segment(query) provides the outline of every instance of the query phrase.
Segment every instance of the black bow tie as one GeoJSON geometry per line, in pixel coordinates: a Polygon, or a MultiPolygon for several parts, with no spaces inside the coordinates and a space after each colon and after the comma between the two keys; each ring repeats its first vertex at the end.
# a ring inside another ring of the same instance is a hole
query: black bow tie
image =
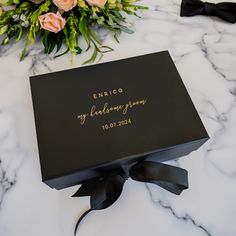
{"type": "Polygon", "coordinates": [[[215,4],[213,3],[203,2],[199,0],[182,0],[181,9],[180,15],[183,16],[205,15],[213,16],[217,16],[222,19],[231,23],[235,23],[236,21],[236,3],[228,2],[224,2],[215,4]]]}

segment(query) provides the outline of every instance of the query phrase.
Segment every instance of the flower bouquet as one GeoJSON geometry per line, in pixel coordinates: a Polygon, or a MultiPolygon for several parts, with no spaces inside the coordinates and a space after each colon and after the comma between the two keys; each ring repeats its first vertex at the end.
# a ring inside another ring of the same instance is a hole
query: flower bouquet
{"type": "Polygon", "coordinates": [[[55,51],[55,57],[60,56],[68,52],[72,53],[72,59],[75,54],[80,54],[82,50],[78,42],[79,37],[82,36],[86,42],[87,50],[92,46],[94,48],[92,56],[85,63],[94,62],[98,55],[113,50],[110,47],[102,45],[102,41],[97,34],[95,28],[103,27],[113,32],[115,40],[119,42],[118,37],[122,31],[129,33],[133,33],[126,24],[125,14],[136,15],[139,9],[147,9],[147,7],[134,4],[140,0],[0,0],[0,35],[4,35],[2,45],[8,44],[14,38],[16,43],[23,38],[25,41],[25,45],[20,56],[21,61],[27,54],[27,45],[31,45],[35,43],[37,37],[41,38],[45,49],[44,51],[47,55],[55,51]],[[66,50],[60,53],[60,50],[62,45],[66,45],[66,50]]]}

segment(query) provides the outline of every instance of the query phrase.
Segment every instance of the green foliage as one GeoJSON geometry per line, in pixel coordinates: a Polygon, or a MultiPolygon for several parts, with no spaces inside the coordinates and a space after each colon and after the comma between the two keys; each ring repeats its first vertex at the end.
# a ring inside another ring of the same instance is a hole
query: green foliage
{"type": "Polygon", "coordinates": [[[20,15],[25,12],[29,10],[31,8],[32,4],[30,2],[26,1],[17,6],[17,8],[15,9],[4,12],[0,15],[0,27],[10,23],[11,19],[12,19],[13,15],[20,15]]]}
{"type": "Polygon", "coordinates": [[[51,4],[52,3],[51,0],[45,0],[40,6],[33,11],[29,13],[28,17],[27,18],[29,22],[30,26],[27,36],[28,39],[31,44],[35,43],[36,38],[36,34],[39,32],[40,28],[38,17],[44,13],[48,12],[51,4]]]}
{"type": "Polygon", "coordinates": [[[75,15],[73,11],[71,11],[67,19],[66,25],[63,31],[64,31],[65,37],[65,42],[68,47],[68,48],[72,55],[73,56],[82,52],[82,50],[79,46],[78,44],[79,28],[79,21],[77,17],[75,15]]]}
{"type": "Polygon", "coordinates": [[[118,36],[122,33],[120,32],[133,33],[133,30],[127,24],[125,16],[127,14],[138,16],[137,11],[147,9],[147,7],[134,4],[140,0],[108,0],[103,8],[100,8],[88,5],[85,0],[78,0],[77,6],[70,11],[62,13],[62,17],[66,20],[66,24],[63,30],[57,33],[50,32],[44,29],[40,29],[39,16],[48,12],[56,13],[58,10],[51,0],[45,0],[39,4],[35,4],[26,0],[8,0],[17,4],[16,9],[5,12],[1,12],[0,17],[0,35],[6,35],[2,42],[3,45],[9,43],[10,39],[15,37],[16,42],[25,37],[25,46],[21,54],[20,59],[21,61],[27,54],[26,46],[29,42],[31,45],[35,43],[37,36],[42,37],[42,41],[44,46],[44,52],[47,54],[56,53],[55,57],[61,56],[68,52],[72,53],[72,61],[75,54],[80,54],[82,51],[78,42],[79,37],[82,37],[85,41],[87,45],[86,51],[93,47],[93,52],[90,58],[83,63],[90,63],[95,62],[96,59],[102,57],[104,53],[114,50],[108,46],[104,46],[102,41],[94,29],[98,29],[102,27],[114,33],[114,39],[119,42],[118,36]],[[67,46],[67,50],[60,54],[60,50],[63,44],[67,46]]]}
{"type": "Polygon", "coordinates": [[[81,16],[79,20],[79,30],[82,35],[84,38],[86,42],[88,47],[87,46],[87,51],[90,47],[91,40],[88,32],[89,28],[88,30],[87,19],[87,17],[85,12],[81,11],[81,16]]]}

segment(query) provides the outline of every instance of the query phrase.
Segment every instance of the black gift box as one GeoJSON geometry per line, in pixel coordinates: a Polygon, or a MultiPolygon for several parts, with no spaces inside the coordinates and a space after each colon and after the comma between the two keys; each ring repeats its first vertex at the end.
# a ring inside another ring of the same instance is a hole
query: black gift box
{"type": "Polygon", "coordinates": [[[183,156],[198,148],[208,139],[208,135],[199,117],[169,54],[166,50],[165,52],[161,52],[102,64],[30,77],[30,80],[40,160],[42,176],[42,180],[51,187],[59,189],[82,183],[91,179],[100,177],[117,170],[121,166],[140,161],[149,158],[149,154],[155,153],[155,161],[164,161],[183,156]]]}

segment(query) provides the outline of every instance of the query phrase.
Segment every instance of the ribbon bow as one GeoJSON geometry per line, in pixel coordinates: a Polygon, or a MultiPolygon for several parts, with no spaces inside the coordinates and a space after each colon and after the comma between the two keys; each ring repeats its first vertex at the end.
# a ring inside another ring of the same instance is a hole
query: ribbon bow
{"type": "Polygon", "coordinates": [[[224,2],[216,4],[207,2],[203,2],[199,0],[182,0],[181,6],[181,10],[180,15],[183,16],[205,15],[213,16],[217,16],[222,19],[231,23],[235,23],[236,21],[236,3],[230,2],[224,2]]]}
{"type": "Polygon", "coordinates": [[[82,220],[90,211],[104,209],[110,206],[118,199],[122,192],[123,186],[126,180],[130,177],[134,180],[144,182],[152,183],[158,185],[163,188],[175,194],[179,195],[183,190],[188,188],[188,181],[187,170],[180,168],[157,162],[147,161],[143,161],[130,167],[124,167],[116,173],[97,179],[84,183],[82,185],[76,193],[71,197],[90,196],[90,209],[83,213],[77,222],[74,234],[76,235],[77,228],[82,220]]]}

